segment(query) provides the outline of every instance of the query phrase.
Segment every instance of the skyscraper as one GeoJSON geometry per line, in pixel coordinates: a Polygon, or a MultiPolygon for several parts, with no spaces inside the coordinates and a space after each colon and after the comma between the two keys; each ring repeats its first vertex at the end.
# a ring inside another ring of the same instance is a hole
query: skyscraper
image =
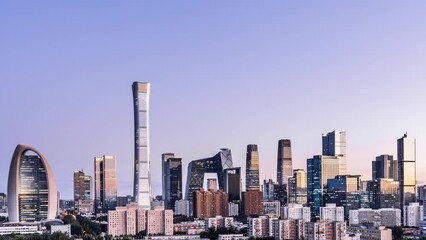
{"type": "Polygon", "coordinates": [[[231,151],[230,149],[221,149],[219,153],[212,157],[208,158],[191,161],[188,165],[187,177],[186,186],[186,200],[189,200],[191,205],[192,203],[193,192],[199,190],[203,187],[204,181],[204,177],[205,173],[216,173],[218,179],[219,189],[223,189],[224,178],[223,175],[223,170],[228,168],[232,168],[233,165],[231,151]]]}
{"type": "Polygon", "coordinates": [[[288,202],[290,203],[303,204],[307,204],[307,176],[306,172],[302,169],[297,169],[293,170],[293,177],[289,178],[288,189],[288,202]]]}
{"type": "Polygon", "coordinates": [[[258,146],[254,144],[251,144],[247,146],[246,159],[246,191],[250,190],[251,189],[259,189],[259,183],[260,185],[259,178],[259,161],[258,146]]]}
{"type": "Polygon", "coordinates": [[[398,180],[398,170],[397,166],[398,166],[397,160],[394,160],[392,155],[381,155],[376,157],[376,160],[372,162],[372,180],[379,179],[377,178],[382,178],[398,180]]]}
{"type": "Polygon", "coordinates": [[[58,194],[54,176],[49,164],[43,155],[37,150],[29,146],[18,144],[13,155],[9,171],[7,200],[8,202],[8,212],[9,222],[31,222],[51,219],[55,219],[58,208],[58,194]]]}
{"type": "Polygon", "coordinates": [[[168,209],[175,209],[175,201],[182,199],[182,158],[168,158],[164,164],[165,166],[165,172],[166,176],[165,179],[166,191],[164,195],[163,193],[165,208],[168,209]]]}
{"type": "Polygon", "coordinates": [[[322,146],[323,156],[331,156],[338,157],[340,161],[339,167],[342,168],[338,171],[344,172],[345,175],[346,173],[346,165],[347,167],[346,158],[346,132],[342,131],[334,131],[322,135],[322,146]]]}
{"type": "Polygon", "coordinates": [[[102,157],[94,157],[95,181],[95,213],[106,212],[115,208],[117,204],[117,189],[116,166],[116,161],[115,156],[105,155],[102,157]]]}
{"type": "Polygon", "coordinates": [[[334,204],[339,207],[343,207],[345,219],[349,219],[349,211],[359,209],[361,206],[360,183],[360,175],[339,175],[332,179],[328,179],[326,187],[325,202],[328,204],[334,204]]]}
{"type": "Polygon", "coordinates": [[[224,191],[228,193],[228,198],[229,202],[233,202],[236,203],[240,202],[241,196],[241,170],[240,166],[235,168],[229,168],[224,170],[224,191]]]}
{"type": "Polygon", "coordinates": [[[401,210],[403,210],[403,206],[415,201],[416,187],[416,140],[413,138],[408,138],[407,134],[403,134],[405,135],[397,141],[398,167],[398,174],[400,185],[400,196],[401,210]]]}
{"type": "Polygon", "coordinates": [[[272,179],[267,180],[265,179],[264,178],[263,185],[263,197],[264,201],[274,201],[274,183],[272,179]]]}
{"type": "Polygon", "coordinates": [[[379,179],[373,180],[368,184],[369,189],[368,189],[371,196],[369,197],[370,201],[370,205],[372,209],[389,208],[400,208],[400,201],[399,182],[392,179],[380,178],[379,179]]]}
{"type": "Polygon", "coordinates": [[[163,153],[162,156],[162,195],[165,201],[165,208],[168,209],[169,209],[170,206],[167,205],[166,197],[167,191],[167,186],[168,182],[167,180],[166,165],[167,161],[169,158],[173,158],[175,157],[174,153],[163,153]]]}
{"type": "Polygon", "coordinates": [[[86,213],[93,212],[92,188],[92,177],[87,175],[85,175],[83,171],[74,171],[73,178],[74,176],[74,210],[77,212],[82,213],[86,213]]]}
{"type": "Polygon", "coordinates": [[[278,147],[277,168],[277,182],[282,185],[288,183],[288,178],[292,176],[293,172],[292,165],[291,143],[289,139],[280,139],[278,143],[278,147]]]}
{"type": "Polygon", "coordinates": [[[149,114],[150,84],[148,83],[134,82],[132,86],[133,93],[134,113],[134,137],[135,135],[134,144],[135,148],[134,161],[134,199],[139,205],[147,210],[150,210],[151,194],[151,186],[150,163],[150,159],[149,155],[150,151],[149,144],[149,114]]]}
{"type": "Polygon", "coordinates": [[[308,204],[311,208],[312,219],[318,219],[320,211],[320,207],[324,205],[323,193],[324,193],[327,182],[328,179],[332,179],[338,175],[346,175],[346,169],[341,166],[342,165],[341,158],[337,156],[327,156],[317,155],[312,158],[307,160],[307,188],[308,204]]]}

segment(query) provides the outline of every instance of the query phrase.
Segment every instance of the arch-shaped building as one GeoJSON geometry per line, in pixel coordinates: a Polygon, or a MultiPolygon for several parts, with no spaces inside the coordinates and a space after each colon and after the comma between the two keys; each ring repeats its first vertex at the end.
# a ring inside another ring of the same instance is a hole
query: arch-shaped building
{"type": "Polygon", "coordinates": [[[56,217],[58,205],[57,189],[53,173],[50,166],[45,158],[39,151],[32,147],[19,144],[16,148],[13,155],[9,171],[8,186],[8,208],[9,222],[32,222],[51,219],[56,217]]]}

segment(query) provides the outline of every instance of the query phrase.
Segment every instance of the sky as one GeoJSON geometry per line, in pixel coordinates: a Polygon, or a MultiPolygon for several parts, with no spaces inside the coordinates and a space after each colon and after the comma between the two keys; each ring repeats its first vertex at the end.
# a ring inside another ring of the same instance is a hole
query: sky
{"type": "Polygon", "coordinates": [[[133,178],[133,114],[131,85],[134,81],[151,82],[150,130],[152,185],[153,195],[161,194],[161,153],[172,152],[183,159],[185,185],[187,164],[192,160],[213,156],[222,148],[231,148],[235,166],[245,167],[246,144],[259,144],[260,177],[276,179],[277,140],[284,138],[292,139],[293,168],[306,168],[306,159],[321,153],[321,134],[335,130],[347,131],[348,174],[361,174],[363,179],[371,179],[371,161],[381,154],[396,154],[396,141],[406,132],[417,140],[417,178],[420,183],[426,180],[426,93],[426,1],[191,1],[180,1],[0,1],[0,192],[7,192],[7,179],[11,157],[17,144],[27,144],[36,148],[47,158],[54,172],[61,198],[72,199],[73,170],[82,170],[93,176],[93,157],[111,154],[117,156],[118,195],[132,194],[133,178]]]}

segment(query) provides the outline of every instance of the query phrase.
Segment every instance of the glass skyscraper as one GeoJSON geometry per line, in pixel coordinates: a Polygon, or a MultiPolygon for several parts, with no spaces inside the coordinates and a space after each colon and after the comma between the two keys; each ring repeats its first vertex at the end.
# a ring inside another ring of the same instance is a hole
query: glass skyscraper
{"type": "Polygon", "coordinates": [[[95,181],[95,213],[106,212],[109,210],[114,210],[117,204],[117,188],[116,165],[116,160],[114,156],[105,155],[102,157],[94,157],[95,181]]]}
{"type": "Polygon", "coordinates": [[[341,163],[340,164],[341,169],[340,171],[345,173],[346,175],[346,169],[347,165],[346,160],[346,132],[344,131],[334,131],[322,135],[322,146],[323,156],[334,156],[339,158],[341,163]]]}
{"type": "Polygon", "coordinates": [[[292,163],[291,142],[289,139],[282,139],[278,141],[278,146],[277,167],[277,183],[283,185],[288,183],[288,178],[292,176],[293,172],[292,163]]]}
{"type": "Polygon", "coordinates": [[[42,154],[32,147],[23,145],[18,145],[15,150],[12,159],[9,172],[8,189],[7,199],[8,203],[8,212],[9,222],[32,222],[51,219],[55,219],[57,214],[58,200],[58,194],[53,173],[47,161],[42,154]]]}
{"type": "Polygon", "coordinates": [[[83,213],[93,212],[92,189],[92,177],[87,175],[82,171],[74,171],[74,209],[76,212],[83,213]]]}
{"type": "Polygon", "coordinates": [[[398,170],[397,166],[398,166],[397,160],[394,160],[392,155],[381,155],[376,157],[376,160],[372,162],[372,179],[374,180],[380,178],[390,178],[396,180],[398,180],[398,170]]]}
{"type": "Polygon", "coordinates": [[[164,195],[163,193],[165,207],[168,209],[175,209],[175,202],[182,199],[182,158],[168,158],[165,163],[165,179],[166,191],[164,195]]]}
{"type": "Polygon", "coordinates": [[[251,144],[247,146],[246,159],[246,191],[250,190],[251,189],[259,189],[259,183],[260,185],[259,178],[259,161],[258,146],[254,144],[251,144]]]}
{"type": "Polygon", "coordinates": [[[307,203],[307,176],[306,172],[302,169],[297,169],[293,170],[293,177],[289,178],[288,189],[288,203],[293,203],[306,205],[307,203]]]}
{"type": "Polygon", "coordinates": [[[348,220],[349,216],[349,210],[355,210],[359,209],[361,205],[360,184],[361,184],[359,175],[339,175],[332,179],[327,180],[325,199],[325,203],[333,203],[337,206],[344,207],[345,220],[348,220]]]}
{"type": "Polygon", "coordinates": [[[166,209],[170,209],[170,207],[167,202],[166,200],[167,190],[167,185],[168,183],[167,178],[167,174],[166,169],[167,161],[169,158],[173,158],[175,157],[174,153],[163,153],[162,156],[162,194],[165,206],[166,209]]]}
{"type": "Polygon", "coordinates": [[[415,195],[416,193],[416,140],[413,138],[408,138],[407,134],[403,134],[405,135],[397,141],[398,167],[398,174],[400,186],[400,198],[401,210],[403,210],[403,206],[416,201],[415,195]]]}
{"type": "Polygon", "coordinates": [[[232,168],[224,169],[224,191],[229,194],[228,195],[228,201],[230,202],[239,203],[241,198],[241,168],[239,167],[235,167],[237,168],[232,168]]]}
{"type": "Polygon", "coordinates": [[[151,184],[150,163],[150,159],[149,155],[150,151],[149,144],[149,114],[150,84],[148,83],[134,82],[132,86],[133,93],[134,117],[134,137],[135,135],[134,143],[135,147],[134,162],[134,199],[138,204],[140,206],[148,210],[151,204],[151,184]]]}

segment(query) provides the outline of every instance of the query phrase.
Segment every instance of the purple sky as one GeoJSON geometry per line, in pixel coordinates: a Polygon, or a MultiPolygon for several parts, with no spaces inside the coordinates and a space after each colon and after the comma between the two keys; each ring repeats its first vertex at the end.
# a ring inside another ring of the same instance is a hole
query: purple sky
{"type": "Polygon", "coordinates": [[[45,155],[53,168],[62,198],[72,198],[72,171],[81,169],[93,176],[92,157],[107,154],[117,155],[119,195],[132,193],[133,130],[131,85],[133,81],[151,81],[151,156],[154,194],[160,194],[161,152],[174,152],[183,159],[185,178],[188,161],[213,155],[222,147],[232,148],[234,165],[244,167],[246,144],[256,143],[260,147],[261,179],[276,176],[277,141],[281,138],[291,138],[293,147],[293,163],[295,168],[306,168],[306,158],[321,153],[321,133],[336,129],[347,131],[348,173],[371,177],[371,161],[380,153],[396,154],[396,140],[406,132],[417,139],[417,172],[419,181],[426,180],[426,52],[426,1],[390,1],[115,1],[83,1],[61,2],[54,1],[0,2],[0,192],[6,192],[9,163],[18,142],[36,147],[45,155]]]}

